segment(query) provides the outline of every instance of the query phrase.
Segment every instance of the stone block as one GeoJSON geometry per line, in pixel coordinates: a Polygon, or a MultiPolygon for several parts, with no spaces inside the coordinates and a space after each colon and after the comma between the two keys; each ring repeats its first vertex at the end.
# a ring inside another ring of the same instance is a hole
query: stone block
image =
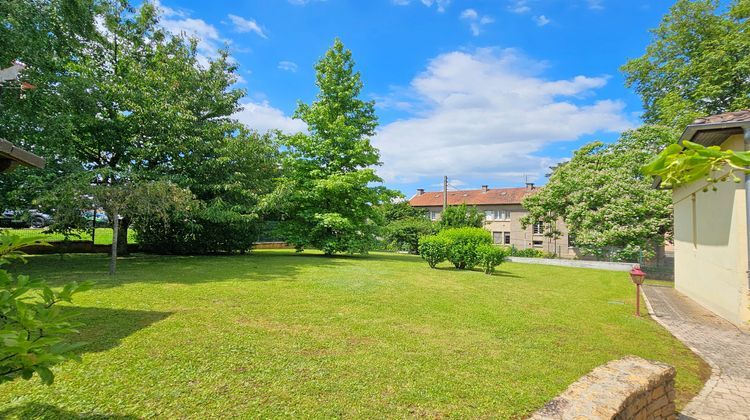
{"type": "Polygon", "coordinates": [[[674,410],[674,386],[675,368],[662,363],[650,361],[634,356],[629,356],[598,367],[572,384],[561,394],[532,415],[531,419],[566,419],[589,418],[620,419],[636,419],[673,418],[674,410]],[[667,412],[672,413],[672,417],[665,416],[667,412]]]}

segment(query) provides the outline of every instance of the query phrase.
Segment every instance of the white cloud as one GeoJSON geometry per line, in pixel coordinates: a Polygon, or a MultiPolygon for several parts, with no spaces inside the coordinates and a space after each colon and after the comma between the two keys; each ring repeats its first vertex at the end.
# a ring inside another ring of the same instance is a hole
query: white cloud
{"type": "Polygon", "coordinates": [[[284,60],[279,62],[277,68],[285,71],[296,72],[298,68],[298,66],[295,62],[289,61],[284,60]]]}
{"type": "Polygon", "coordinates": [[[247,101],[241,104],[242,110],[234,114],[234,118],[248,126],[249,128],[263,132],[274,129],[278,129],[289,134],[300,132],[305,132],[307,128],[306,124],[300,120],[293,119],[285,115],[283,111],[270,105],[266,99],[259,102],[247,101]]]}
{"type": "Polygon", "coordinates": [[[536,24],[541,27],[547,25],[552,21],[544,15],[540,15],[538,16],[534,16],[533,19],[536,24]]]}
{"type": "MultiPolygon", "coordinates": [[[[196,39],[198,52],[197,57],[198,63],[205,67],[208,63],[209,59],[216,57],[220,48],[225,45],[231,44],[231,40],[222,37],[217,28],[201,19],[192,18],[182,12],[171,12],[162,16],[160,23],[163,28],[174,35],[183,36],[196,39]]],[[[159,5],[160,10],[164,10],[164,6],[159,5]]]]}
{"type": "Polygon", "coordinates": [[[594,10],[602,10],[604,9],[603,0],[587,0],[587,5],[589,9],[594,10]]]}
{"type": "MultiPolygon", "coordinates": [[[[424,6],[431,7],[434,5],[436,6],[438,12],[444,12],[449,4],[451,3],[451,0],[419,0],[424,6]]],[[[405,6],[410,4],[413,0],[392,0],[392,3],[399,6],[405,6]]],[[[291,0],[289,1],[295,1],[291,0]]]]}
{"type": "Polygon", "coordinates": [[[544,156],[544,150],[557,142],[572,141],[597,132],[618,132],[632,126],[621,101],[587,99],[607,83],[607,77],[578,76],[570,79],[550,80],[540,75],[545,66],[543,62],[527,59],[517,51],[486,48],[470,52],[457,51],[440,55],[430,61],[425,71],[414,78],[409,89],[419,103],[413,107],[420,110],[409,117],[383,126],[372,141],[380,148],[384,165],[378,172],[388,182],[411,183],[445,174],[467,179],[481,179],[488,183],[516,183],[526,174],[538,179],[546,173],[547,167],[560,159],[544,156]]]}
{"type": "Polygon", "coordinates": [[[528,6],[527,1],[528,0],[513,0],[509,6],[508,5],[508,10],[512,12],[512,13],[523,14],[528,12],[532,9],[528,6]]]}
{"type": "Polygon", "coordinates": [[[494,19],[491,17],[486,15],[482,16],[474,9],[469,8],[464,10],[460,15],[460,19],[467,21],[469,25],[471,31],[474,36],[478,36],[481,32],[483,26],[494,22],[494,19]]]}
{"type": "Polygon", "coordinates": [[[268,38],[264,31],[257,22],[253,19],[247,19],[233,14],[229,14],[228,17],[234,26],[235,31],[242,33],[254,32],[259,36],[263,38],[268,38]]]}
{"type": "Polygon", "coordinates": [[[161,17],[183,17],[187,16],[187,12],[184,10],[171,8],[162,4],[160,0],[151,0],[150,2],[160,13],[161,17]]]}

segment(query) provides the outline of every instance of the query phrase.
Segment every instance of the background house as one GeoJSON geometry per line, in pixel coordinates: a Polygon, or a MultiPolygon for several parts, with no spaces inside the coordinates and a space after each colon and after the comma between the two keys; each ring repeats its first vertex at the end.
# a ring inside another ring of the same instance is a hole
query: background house
{"type": "MultiPolygon", "coordinates": [[[[569,239],[567,229],[563,222],[559,222],[555,229],[561,233],[560,237],[554,238],[545,235],[545,226],[538,224],[524,228],[521,223],[521,219],[528,213],[521,204],[524,197],[536,191],[532,183],[525,187],[515,188],[490,188],[485,185],[479,190],[470,190],[448,191],[447,196],[448,205],[459,205],[464,203],[476,207],[485,214],[485,228],[492,233],[494,242],[498,244],[513,246],[519,249],[533,248],[556,254],[561,257],[571,258],[576,256],[575,249],[569,239]]],[[[439,220],[443,209],[443,192],[429,192],[419,189],[415,195],[408,201],[411,206],[427,210],[429,217],[433,220],[439,220]]]]}
{"type": "MultiPolygon", "coordinates": [[[[746,326],[750,319],[748,236],[746,193],[746,183],[722,182],[715,184],[716,192],[704,179],[674,188],[673,192],[674,212],[675,288],[717,314],[738,325],[746,326]]],[[[703,118],[688,127],[680,138],[707,146],[719,145],[722,149],[742,151],[747,150],[750,143],[750,111],[740,111],[703,118]]]]}

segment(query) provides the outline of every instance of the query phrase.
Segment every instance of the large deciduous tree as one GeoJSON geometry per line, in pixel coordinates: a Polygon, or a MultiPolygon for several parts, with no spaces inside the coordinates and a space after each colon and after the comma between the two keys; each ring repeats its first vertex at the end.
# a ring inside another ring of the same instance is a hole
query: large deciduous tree
{"type": "MultiPolygon", "coordinates": [[[[89,12],[87,29],[50,56],[20,44],[31,38],[42,49],[46,44],[57,45],[58,36],[54,24],[41,22],[43,28],[51,27],[49,37],[19,36],[7,41],[14,52],[12,58],[25,61],[28,66],[22,77],[38,88],[23,95],[3,93],[0,120],[0,136],[12,138],[46,157],[55,174],[36,178],[35,182],[23,181],[32,195],[60,183],[62,178],[71,182],[84,179],[81,191],[90,186],[99,187],[101,196],[107,187],[140,191],[133,182],[169,182],[191,191],[200,202],[189,214],[179,213],[170,218],[170,225],[144,222],[144,240],[162,237],[187,242],[204,244],[200,251],[229,250],[247,250],[254,239],[248,228],[257,225],[259,217],[255,207],[277,171],[275,144],[270,136],[261,136],[246,129],[230,116],[238,110],[243,91],[234,87],[236,66],[224,51],[206,64],[199,64],[195,40],[168,33],[160,25],[156,8],[148,1],[136,9],[125,0],[19,0],[24,5],[80,4],[89,12]],[[217,231],[215,225],[240,229],[235,233],[226,228],[220,235],[236,239],[227,250],[226,242],[203,239],[217,231]],[[180,231],[178,224],[190,226],[180,231]]],[[[126,213],[121,221],[120,250],[126,250],[127,230],[134,218],[126,213]]],[[[19,25],[18,31],[35,31],[34,24],[19,25]]],[[[55,21],[55,7],[49,6],[48,18],[55,21]]],[[[173,251],[160,242],[153,250],[173,251]]],[[[177,251],[190,252],[191,246],[183,246],[177,251]]],[[[110,210],[119,207],[109,202],[110,210]]]]}
{"type": "Polygon", "coordinates": [[[336,39],[332,47],[316,65],[316,84],[319,89],[316,99],[312,104],[299,103],[294,116],[307,123],[309,133],[285,137],[286,154],[285,165],[286,185],[282,186],[284,207],[282,211],[283,223],[279,224],[280,233],[300,251],[305,247],[313,247],[323,250],[325,254],[366,252],[374,242],[377,213],[375,206],[381,203],[388,195],[386,188],[373,185],[381,181],[372,167],[380,164],[378,150],[372,146],[369,138],[374,135],[377,124],[373,101],[365,101],[359,98],[363,85],[359,72],[355,71],[351,51],[346,49],[341,41],[336,39]]]}
{"type": "Polygon", "coordinates": [[[645,122],[683,128],[697,117],[741,109],[750,107],[750,12],[750,1],[736,0],[726,9],[716,0],[679,0],[664,17],[659,27],[653,30],[653,40],[643,56],[631,60],[623,66],[627,85],[634,88],[643,100],[645,122]]]}
{"type": "Polygon", "coordinates": [[[659,151],[675,141],[675,132],[667,127],[645,126],[638,129],[624,132],[618,141],[612,144],[597,142],[590,143],[577,150],[571,160],[556,167],[550,176],[548,183],[536,193],[525,198],[522,204],[529,212],[523,221],[526,225],[538,222],[544,223],[548,235],[559,235],[556,224],[559,220],[564,221],[577,246],[587,254],[618,260],[634,260],[641,256],[649,257],[654,255],[654,250],[672,235],[672,209],[670,192],[653,188],[651,178],[643,175],[640,171],[641,166],[655,157],[659,151]]]}

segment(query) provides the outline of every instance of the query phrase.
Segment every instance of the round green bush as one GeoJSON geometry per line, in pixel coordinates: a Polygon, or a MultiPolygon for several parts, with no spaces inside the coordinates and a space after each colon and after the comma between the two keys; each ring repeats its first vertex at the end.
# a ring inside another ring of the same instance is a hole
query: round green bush
{"type": "Polygon", "coordinates": [[[482,228],[467,228],[446,229],[439,232],[436,237],[446,239],[449,243],[446,255],[447,260],[451,262],[457,269],[470,269],[476,266],[479,262],[477,248],[481,245],[492,245],[492,238],[491,233],[482,228]]]}
{"type": "Polygon", "coordinates": [[[505,260],[508,255],[508,251],[504,248],[492,245],[485,244],[477,246],[477,253],[479,261],[479,265],[483,270],[485,274],[492,274],[497,266],[501,264],[505,260]]]}
{"type": "Polygon", "coordinates": [[[421,257],[426,260],[431,268],[435,268],[436,265],[446,260],[447,256],[447,252],[450,242],[446,239],[433,235],[431,236],[427,236],[420,238],[419,243],[418,250],[421,257]]]}

